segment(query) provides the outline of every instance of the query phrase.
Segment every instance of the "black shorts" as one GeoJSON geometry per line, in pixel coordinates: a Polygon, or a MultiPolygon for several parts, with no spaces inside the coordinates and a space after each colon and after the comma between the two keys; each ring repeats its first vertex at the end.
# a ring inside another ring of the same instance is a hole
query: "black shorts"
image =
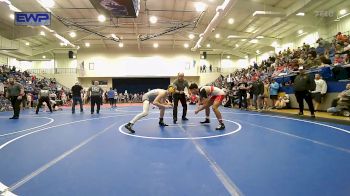
{"type": "Polygon", "coordinates": [[[270,95],[270,99],[275,100],[279,99],[278,98],[278,95],[270,95]]]}
{"type": "Polygon", "coordinates": [[[322,96],[320,92],[316,92],[318,93],[312,93],[312,97],[317,103],[321,103],[322,99],[322,96]]]}

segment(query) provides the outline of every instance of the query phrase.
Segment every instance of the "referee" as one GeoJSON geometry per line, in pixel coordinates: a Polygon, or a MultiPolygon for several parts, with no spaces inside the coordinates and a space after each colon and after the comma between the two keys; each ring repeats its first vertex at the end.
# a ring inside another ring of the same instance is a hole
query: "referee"
{"type": "Polygon", "coordinates": [[[173,101],[174,105],[173,112],[173,121],[175,125],[177,121],[177,110],[179,99],[183,108],[182,120],[189,120],[186,118],[187,110],[186,96],[184,92],[184,91],[187,86],[187,91],[189,87],[188,81],[184,80],[184,73],[178,73],[178,78],[173,82],[173,86],[174,86],[176,90],[174,94],[173,95],[173,101]]]}
{"type": "Polygon", "coordinates": [[[94,114],[94,108],[96,104],[97,106],[97,114],[99,114],[100,110],[100,106],[102,102],[102,98],[103,90],[99,85],[99,83],[98,81],[94,81],[94,85],[92,86],[88,89],[88,97],[90,97],[91,107],[91,114],[94,114]]]}
{"type": "Polygon", "coordinates": [[[20,105],[22,101],[22,96],[24,96],[24,90],[23,86],[19,83],[15,82],[14,78],[9,78],[9,84],[7,89],[7,93],[6,97],[9,99],[10,99],[12,107],[13,107],[14,115],[9,119],[17,119],[19,118],[20,110],[20,105]]]}

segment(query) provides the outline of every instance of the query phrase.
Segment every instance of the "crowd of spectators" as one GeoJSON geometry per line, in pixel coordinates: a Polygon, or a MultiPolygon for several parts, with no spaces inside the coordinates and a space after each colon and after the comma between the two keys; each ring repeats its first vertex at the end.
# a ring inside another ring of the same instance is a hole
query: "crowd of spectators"
{"type": "Polygon", "coordinates": [[[117,89],[114,89],[110,88],[109,90],[104,92],[104,101],[105,103],[109,103],[110,105],[115,107],[117,103],[141,103],[142,101],[142,97],[144,93],[128,93],[127,91],[123,93],[119,93],[118,94],[117,89]]]}
{"type": "Polygon", "coordinates": [[[29,73],[26,71],[21,71],[16,69],[16,67],[12,67],[5,65],[1,65],[0,68],[0,111],[12,110],[11,104],[5,95],[8,84],[8,78],[12,78],[23,86],[25,93],[22,99],[22,103],[21,105],[22,109],[30,108],[35,107],[38,101],[38,94],[40,90],[40,87],[44,87],[50,89],[50,99],[54,101],[57,100],[67,101],[67,96],[68,90],[59,85],[54,78],[38,78],[34,75],[29,73]]]}
{"type": "MultiPolygon", "coordinates": [[[[350,78],[350,73],[348,68],[350,52],[350,41],[348,36],[339,32],[330,42],[319,37],[316,43],[317,46],[313,47],[305,43],[300,47],[293,49],[288,48],[264,60],[260,64],[255,63],[246,69],[236,70],[226,76],[222,75],[211,84],[227,90],[227,100],[234,104],[236,103],[239,108],[246,109],[250,107],[260,110],[265,108],[286,108],[290,105],[288,97],[284,93],[280,94],[283,86],[288,86],[293,85],[294,79],[298,73],[301,66],[307,72],[314,70],[319,70],[327,67],[331,69],[331,76],[326,80],[346,80],[350,78]],[[285,77],[290,75],[292,79],[287,82],[276,83],[275,78],[285,77]],[[260,106],[256,99],[257,93],[260,101],[260,106]],[[257,87],[257,83],[263,83],[260,87],[257,87]],[[278,94],[283,95],[278,98],[278,94]],[[281,101],[286,103],[281,105],[281,101]]],[[[317,89],[321,92],[312,92],[316,94],[321,93],[325,94],[324,86],[317,89]]],[[[316,99],[318,107],[320,101],[319,96],[316,99]]],[[[317,80],[323,79],[321,75],[317,80]]],[[[228,106],[232,104],[225,104],[228,106]]],[[[316,83],[320,83],[318,80],[316,83]]]]}

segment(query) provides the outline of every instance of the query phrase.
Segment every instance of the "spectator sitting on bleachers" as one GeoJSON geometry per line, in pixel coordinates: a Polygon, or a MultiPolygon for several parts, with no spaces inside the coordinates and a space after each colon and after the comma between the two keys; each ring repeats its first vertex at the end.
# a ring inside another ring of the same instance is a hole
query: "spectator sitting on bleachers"
{"type": "Polygon", "coordinates": [[[340,32],[338,32],[336,36],[336,39],[338,43],[342,43],[348,41],[348,37],[340,32]]]}
{"type": "Polygon", "coordinates": [[[332,103],[331,108],[327,109],[327,112],[332,113],[338,113],[342,111],[344,109],[349,110],[350,108],[350,83],[346,85],[346,89],[340,93],[339,93],[337,98],[332,101],[332,103]]]}
{"type": "Polygon", "coordinates": [[[0,79],[0,96],[3,96],[5,91],[5,87],[2,81],[0,79]]]}
{"type": "Polygon", "coordinates": [[[275,108],[280,109],[284,109],[289,107],[286,106],[288,106],[290,102],[289,97],[288,93],[287,95],[286,93],[283,97],[279,97],[277,101],[276,100],[275,108]]]}

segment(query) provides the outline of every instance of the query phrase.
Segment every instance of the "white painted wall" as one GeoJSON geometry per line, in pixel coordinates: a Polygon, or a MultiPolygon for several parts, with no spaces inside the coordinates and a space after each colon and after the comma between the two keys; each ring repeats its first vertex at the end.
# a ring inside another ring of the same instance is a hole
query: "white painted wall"
{"type": "Polygon", "coordinates": [[[103,88],[105,89],[110,89],[108,88],[112,87],[112,78],[104,77],[94,77],[96,78],[92,77],[90,78],[91,77],[86,77],[84,78],[79,78],[79,82],[83,87],[85,89],[89,88],[92,84],[92,81],[107,81],[107,86],[103,88]]]}
{"type": "Polygon", "coordinates": [[[55,68],[77,68],[77,59],[69,59],[68,56],[68,51],[63,51],[58,53],[58,52],[54,54],[55,66],[55,68]]]}
{"type": "Polygon", "coordinates": [[[336,35],[339,32],[348,32],[349,34],[350,28],[350,15],[347,16],[343,18],[339,21],[337,22],[333,21],[329,21],[327,25],[330,28],[327,28],[328,37],[336,35]]]}
{"type": "Polygon", "coordinates": [[[220,75],[221,74],[217,72],[215,73],[210,73],[202,74],[202,75],[199,79],[199,85],[204,85],[215,81],[220,75]]]}
{"type": "Polygon", "coordinates": [[[53,69],[55,66],[55,60],[51,60],[47,61],[33,61],[32,69],[53,69]]]}
{"type": "Polygon", "coordinates": [[[8,57],[5,55],[0,54],[0,64],[5,65],[9,64],[8,63],[8,57]]]}
{"type": "Polygon", "coordinates": [[[197,76],[197,66],[199,66],[199,53],[194,53],[189,51],[185,52],[163,51],[160,54],[153,51],[146,52],[122,51],[116,49],[114,50],[103,50],[95,51],[91,50],[79,51],[78,60],[78,66],[84,61],[84,67],[85,73],[84,77],[159,77],[176,76],[178,72],[184,72],[188,76],[197,76]],[[94,70],[89,69],[89,64],[94,64],[94,70]]]}

